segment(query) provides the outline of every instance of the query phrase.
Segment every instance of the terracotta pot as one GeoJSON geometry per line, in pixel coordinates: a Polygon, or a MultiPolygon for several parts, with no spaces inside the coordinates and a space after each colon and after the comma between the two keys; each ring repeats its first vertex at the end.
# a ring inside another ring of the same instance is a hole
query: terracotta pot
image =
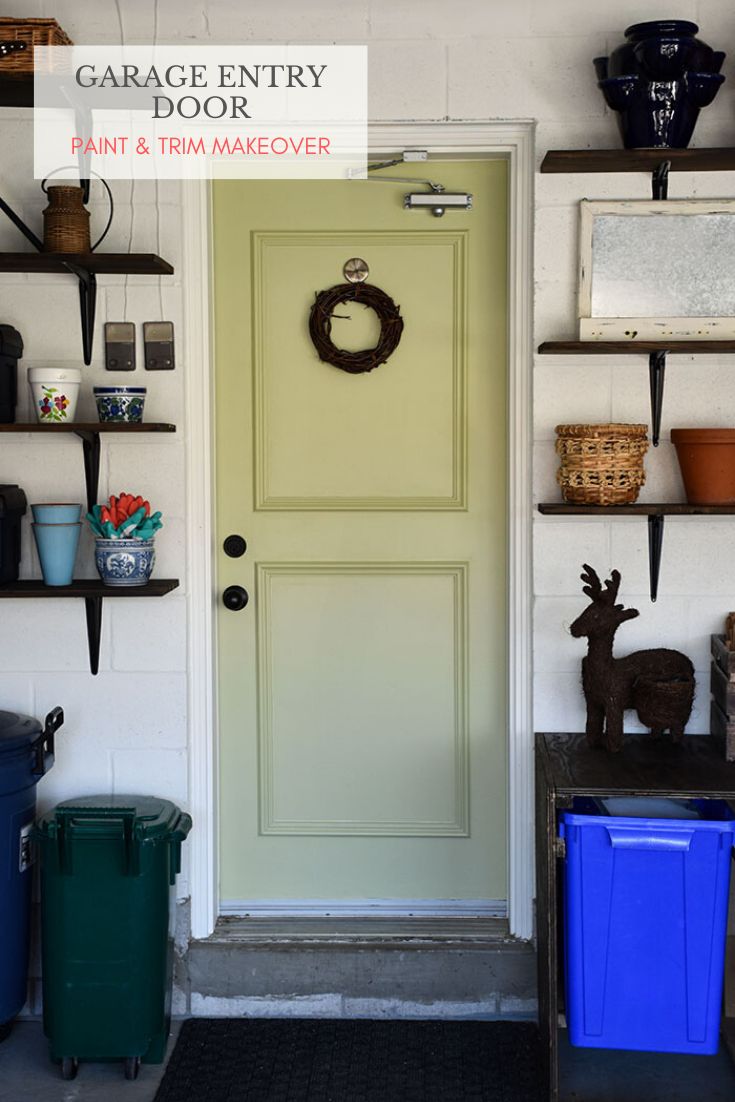
{"type": "Polygon", "coordinates": [[[671,439],[675,446],[689,504],[714,505],[735,505],[735,429],[723,428],[671,429],[671,439]]]}

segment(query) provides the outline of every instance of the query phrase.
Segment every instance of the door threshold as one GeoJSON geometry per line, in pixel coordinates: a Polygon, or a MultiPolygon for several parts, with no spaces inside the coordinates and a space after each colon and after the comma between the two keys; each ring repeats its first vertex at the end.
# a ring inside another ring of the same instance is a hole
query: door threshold
{"type": "Polygon", "coordinates": [[[526,944],[510,936],[508,920],[504,918],[470,917],[353,917],[345,916],[278,918],[243,916],[221,916],[212,935],[205,940],[210,943],[245,944],[250,946],[338,947],[353,948],[438,948],[483,949],[526,944]]]}

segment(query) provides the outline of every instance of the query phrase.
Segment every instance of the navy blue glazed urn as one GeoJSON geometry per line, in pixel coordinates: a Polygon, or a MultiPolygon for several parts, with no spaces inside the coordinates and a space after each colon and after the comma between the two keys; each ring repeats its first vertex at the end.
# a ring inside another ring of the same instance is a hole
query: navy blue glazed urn
{"type": "Polygon", "coordinates": [[[726,54],[714,50],[696,37],[698,25],[682,20],[660,20],[636,24],[625,29],[626,42],[606,57],[597,57],[593,62],[601,89],[609,107],[618,112],[618,121],[625,148],[687,148],[701,108],[711,103],[725,78],[719,73],[726,54]]]}

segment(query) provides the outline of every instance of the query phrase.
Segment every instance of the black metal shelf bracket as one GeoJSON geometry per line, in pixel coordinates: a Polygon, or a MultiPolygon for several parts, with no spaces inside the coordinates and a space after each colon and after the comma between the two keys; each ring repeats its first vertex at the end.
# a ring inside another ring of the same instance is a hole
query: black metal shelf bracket
{"type": "Polygon", "coordinates": [[[87,629],[90,669],[92,675],[97,675],[99,668],[99,660],[102,626],[102,616],[103,600],[102,596],[84,597],[87,629]]]}
{"type": "MultiPolygon", "coordinates": [[[[92,356],[97,290],[96,275],[87,269],[67,261],[63,266],[77,278],[79,287],[80,309],[84,363],[89,366],[92,356]]],[[[17,213],[0,196],[0,209],[39,253],[44,251],[43,242],[23,221],[17,213]]],[[[89,180],[82,180],[82,185],[88,197],[89,180]]]]}
{"type": "Polygon", "coordinates": [[[67,261],[63,266],[77,277],[79,286],[80,312],[84,363],[88,365],[91,363],[93,344],[97,289],[96,277],[94,273],[67,261]]]}
{"type": "Polygon", "coordinates": [[[650,598],[653,603],[657,600],[660,569],[663,541],[665,517],[661,514],[648,515],[649,572],[650,588],[650,598]]]}
{"type": "Polygon", "coordinates": [[[87,496],[87,507],[90,512],[98,499],[99,476],[101,447],[100,434],[75,428],[75,434],[81,439],[83,447],[86,492],[87,496]]]}
{"type": "Polygon", "coordinates": [[[653,200],[666,200],[668,197],[668,191],[669,173],[671,166],[671,160],[663,160],[652,173],[652,196],[653,200]]]}
{"type": "Polygon", "coordinates": [[[650,394],[652,429],[652,441],[654,448],[659,446],[666,363],[667,351],[657,351],[649,354],[649,372],[650,394]]]}

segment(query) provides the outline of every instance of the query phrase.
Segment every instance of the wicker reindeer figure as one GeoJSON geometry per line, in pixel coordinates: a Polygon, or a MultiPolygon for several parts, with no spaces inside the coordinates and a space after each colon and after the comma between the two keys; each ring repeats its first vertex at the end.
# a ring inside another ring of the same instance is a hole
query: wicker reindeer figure
{"type": "Polygon", "coordinates": [[[583,592],[591,598],[591,603],[569,628],[573,637],[588,637],[588,653],[582,663],[582,680],[587,709],[586,736],[591,745],[603,744],[608,751],[619,751],[623,745],[624,714],[627,709],[635,709],[642,723],[660,737],[669,728],[674,741],[680,741],[691,712],[695,685],[693,665],[685,654],[671,649],[655,649],[638,651],[621,658],[613,658],[613,638],[619,625],[639,615],[638,610],[615,603],[621,579],[618,571],[614,569],[603,587],[595,571],[584,563],[583,592]]]}

